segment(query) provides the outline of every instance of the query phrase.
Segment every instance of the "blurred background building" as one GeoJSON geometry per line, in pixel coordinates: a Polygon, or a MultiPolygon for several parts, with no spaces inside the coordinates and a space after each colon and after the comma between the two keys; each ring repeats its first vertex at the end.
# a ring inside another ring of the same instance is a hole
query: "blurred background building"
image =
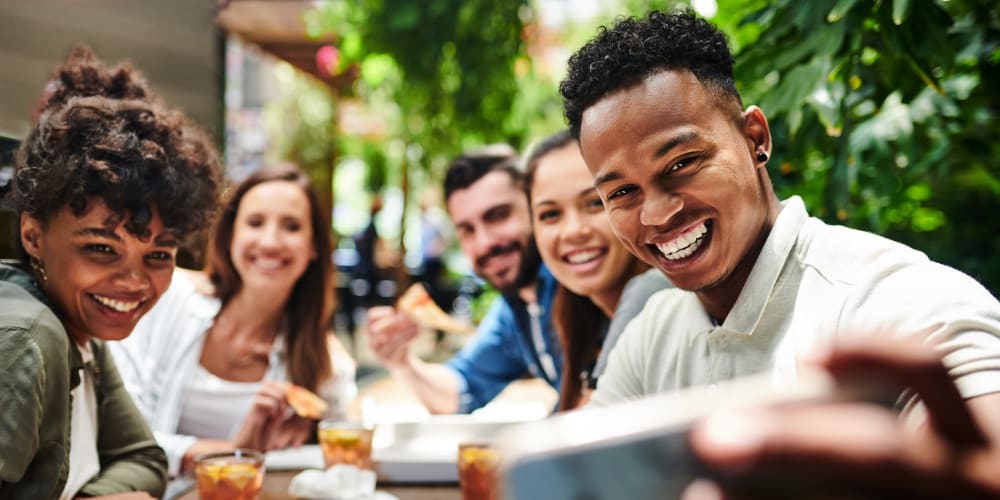
{"type": "MultiPolygon", "coordinates": [[[[215,4],[204,0],[173,0],[169,2],[120,0],[78,1],[64,0],[4,0],[0,5],[0,87],[0,186],[5,185],[11,171],[12,150],[28,130],[44,84],[74,44],[89,44],[105,60],[129,59],[146,75],[154,89],[172,105],[180,108],[213,135],[220,138],[223,128],[222,101],[224,74],[222,66],[223,40],[215,21],[215,4]]],[[[11,256],[13,252],[10,242],[12,231],[10,214],[0,210],[0,256],[11,256]]]]}

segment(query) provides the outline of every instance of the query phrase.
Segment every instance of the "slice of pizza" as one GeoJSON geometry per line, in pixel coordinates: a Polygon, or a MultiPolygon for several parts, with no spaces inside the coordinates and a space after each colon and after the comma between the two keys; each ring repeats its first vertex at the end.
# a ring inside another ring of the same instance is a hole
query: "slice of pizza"
{"type": "Polygon", "coordinates": [[[288,401],[295,413],[304,418],[317,419],[321,418],[328,408],[327,402],[314,393],[303,387],[290,383],[286,387],[285,393],[288,401]]]}
{"type": "Polygon", "coordinates": [[[409,287],[398,299],[397,308],[409,316],[420,325],[448,333],[470,333],[474,331],[474,327],[470,324],[456,319],[446,313],[434,302],[423,285],[418,282],[409,287]]]}

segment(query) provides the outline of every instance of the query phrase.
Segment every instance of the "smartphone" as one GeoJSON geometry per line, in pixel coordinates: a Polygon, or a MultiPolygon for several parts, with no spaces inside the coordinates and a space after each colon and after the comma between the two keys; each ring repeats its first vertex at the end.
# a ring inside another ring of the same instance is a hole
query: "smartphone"
{"type": "Polygon", "coordinates": [[[678,498],[690,482],[701,475],[703,470],[688,443],[688,431],[695,422],[711,413],[768,405],[787,405],[830,400],[836,396],[835,382],[824,371],[800,371],[797,384],[776,388],[769,373],[736,379],[706,387],[687,389],[599,408],[587,408],[555,416],[545,420],[517,425],[504,431],[496,440],[500,451],[503,495],[508,499],[585,500],[658,500],[678,498]]]}

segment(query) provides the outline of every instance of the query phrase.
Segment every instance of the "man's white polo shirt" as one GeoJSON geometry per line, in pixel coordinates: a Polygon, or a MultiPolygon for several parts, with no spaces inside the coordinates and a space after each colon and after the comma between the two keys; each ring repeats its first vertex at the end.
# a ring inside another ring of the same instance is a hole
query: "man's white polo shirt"
{"type": "Polygon", "coordinates": [[[797,378],[797,358],[834,337],[852,334],[926,335],[942,351],[951,375],[965,399],[1000,391],[1000,302],[968,275],[929,260],[923,253],[877,235],[824,223],[808,216],[801,198],[793,197],[783,202],[783,207],[735,305],[721,325],[715,325],[694,293],[677,289],[667,289],[651,296],[641,313],[627,327],[590,402],[599,405],[694,386],[704,386],[741,376],[769,372],[774,386],[794,383],[797,378]]]}

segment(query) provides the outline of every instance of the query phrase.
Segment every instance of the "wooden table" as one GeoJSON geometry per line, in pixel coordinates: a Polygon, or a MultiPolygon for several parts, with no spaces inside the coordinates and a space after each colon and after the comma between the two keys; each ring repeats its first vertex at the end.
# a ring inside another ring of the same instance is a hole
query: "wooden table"
{"type": "MultiPolygon", "coordinates": [[[[403,383],[390,377],[377,381],[365,388],[349,409],[348,414],[357,420],[362,418],[361,404],[366,398],[370,399],[375,409],[382,405],[390,405],[392,410],[397,412],[415,406],[422,410],[420,403],[415,394],[403,383]]],[[[537,379],[519,380],[511,384],[483,410],[493,410],[503,411],[505,407],[521,408],[530,403],[537,403],[545,413],[554,406],[558,394],[545,383],[537,379]]],[[[460,492],[457,484],[436,485],[414,484],[407,485],[393,484],[378,484],[377,489],[395,495],[401,500],[460,500],[460,492]]],[[[289,482],[299,471],[266,471],[261,500],[279,500],[294,499],[287,493],[289,482]]],[[[181,500],[198,500],[198,494],[192,489],[176,499],[181,500]]]]}
{"type": "MultiPolygon", "coordinates": [[[[377,489],[394,495],[401,500],[460,500],[460,492],[458,486],[454,484],[438,485],[392,485],[378,484],[377,489]]],[[[288,494],[288,485],[292,479],[299,471],[273,471],[266,473],[260,500],[291,500],[296,498],[288,494]]],[[[198,496],[195,489],[178,498],[180,500],[197,500],[198,496]]]]}

